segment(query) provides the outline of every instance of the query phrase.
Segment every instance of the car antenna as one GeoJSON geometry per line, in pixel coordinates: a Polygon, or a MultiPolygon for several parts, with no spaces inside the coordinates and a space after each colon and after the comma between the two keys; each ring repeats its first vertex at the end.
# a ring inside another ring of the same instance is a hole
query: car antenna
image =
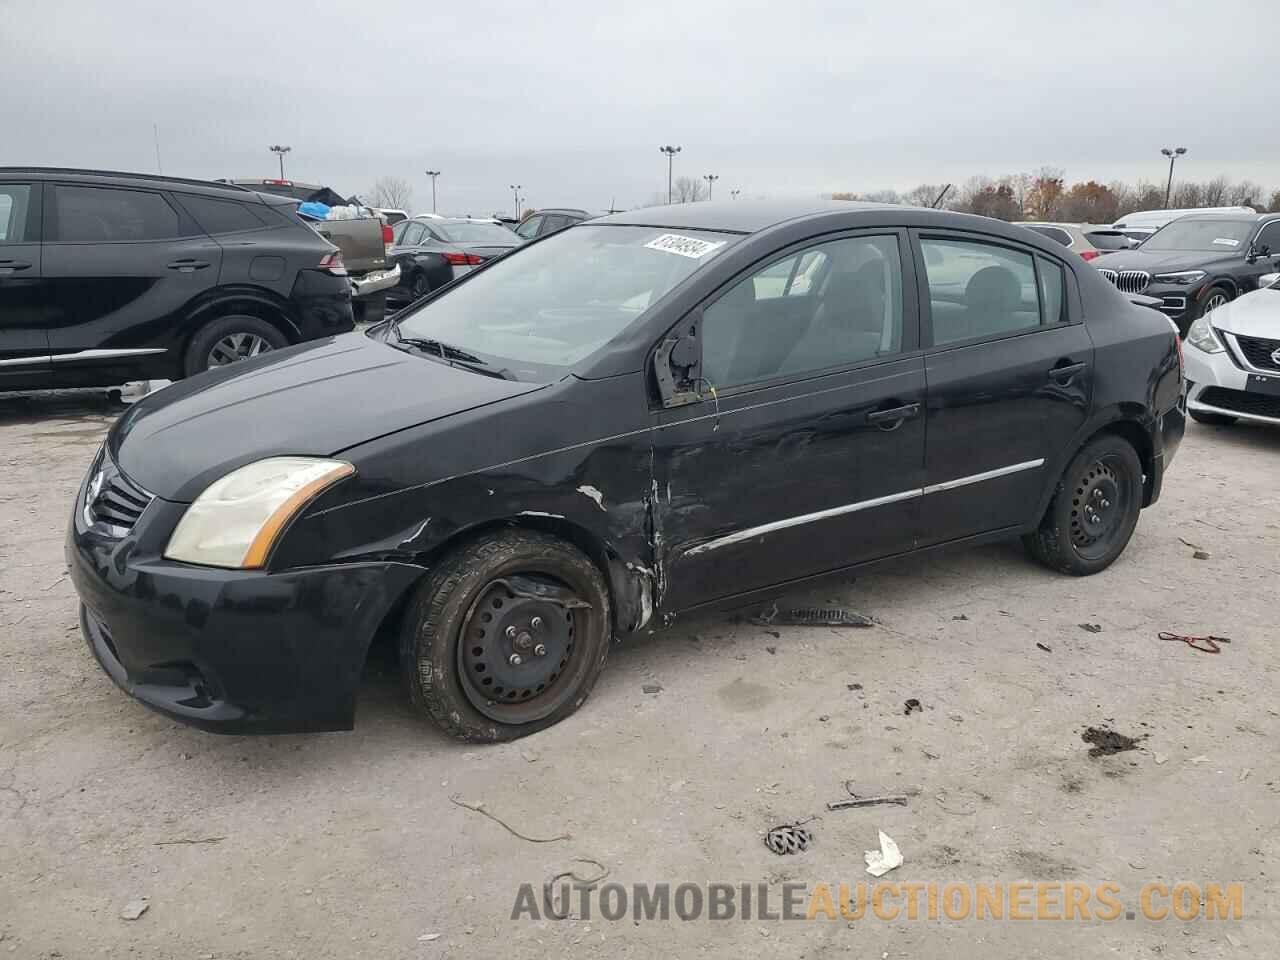
{"type": "Polygon", "coordinates": [[[946,195],[951,189],[953,185],[951,183],[947,183],[932,203],[931,208],[937,209],[946,195]]]}

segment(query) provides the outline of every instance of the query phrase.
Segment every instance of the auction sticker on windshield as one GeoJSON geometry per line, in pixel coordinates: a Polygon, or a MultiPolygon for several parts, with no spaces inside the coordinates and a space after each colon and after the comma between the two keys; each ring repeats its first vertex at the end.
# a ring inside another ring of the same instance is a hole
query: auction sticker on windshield
{"type": "Polygon", "coordinates": [[[714,242],[675,234],[664,234],[643,245],[647,248],[675,254],[693,259],[697,259],[713,252],[724,245],[725,241],[718,241],[714,242]]]}
{"type": "Polygon", "coordinates": [[[1238,240],[1230,238],[1215,238],[1212,242],[1215,244],[1231,246],[1233,247],[1238,246],[1239,242],[1238,240]]]}

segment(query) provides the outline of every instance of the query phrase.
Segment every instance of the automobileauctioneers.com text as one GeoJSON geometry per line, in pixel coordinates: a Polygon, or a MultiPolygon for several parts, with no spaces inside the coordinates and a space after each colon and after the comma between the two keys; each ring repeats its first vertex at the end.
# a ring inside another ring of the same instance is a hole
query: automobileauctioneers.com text
{"type": "Polygon", "coordinates": [[[510,919],[555,919],[661,921],[727,920],[962,921],[966,920],[1104,922],[1141,919],[1149,921],[1241,920],[1244,912],[1244,891],[1242,883],[1149,882],[1127,892],[1119,883],[1043,882],[972,883],[968,882],[877,882],[846,883],[787,882],[773,886],[767,883],[684,883],[522,884],[518,889],[510,919]]]}

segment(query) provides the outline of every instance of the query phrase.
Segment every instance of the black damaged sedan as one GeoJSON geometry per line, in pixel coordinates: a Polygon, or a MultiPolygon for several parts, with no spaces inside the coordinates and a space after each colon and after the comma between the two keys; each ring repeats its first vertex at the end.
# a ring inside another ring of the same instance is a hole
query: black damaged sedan
{"type": "Polygon", "coordinates": [[[1143,507],[1154,503],[1184,427],[1181,362],[1175,331],[1160,313],[1131,303],[1087,264],[1050,242],[998,221],[936,211],[851,204],[814,207],[736,202],[659,207],[580,224],[487,265],[368,332],[299,345],[178,383],[139,402],[115,424],[75,500],[67,546],[85,637],[107,673],[130,694],[165,714],[215,731],[270,732],[350,728],[366,650],[379,629],[396,629],[410,699],[453,736],[471,740],[514,739],[563,719],[584,703],[615,640],[699,608],[738,606],[824,574],[928,549],[1021,536],[1034,558],[1069,575],[1102,571],[1125,549],[1143,507]]]}

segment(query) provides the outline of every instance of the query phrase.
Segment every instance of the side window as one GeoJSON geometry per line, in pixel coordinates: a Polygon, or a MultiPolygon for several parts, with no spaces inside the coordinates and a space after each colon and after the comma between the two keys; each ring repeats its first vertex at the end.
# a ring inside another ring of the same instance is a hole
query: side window
{"type": "Polygon", "coordinates": [[[250,205],[236,201],[189,195],[182,195],[177,199],[207,234],[221,234],[247,230],[258,229],[264,226],[264,220],[257,215],[250,205]]]}
{"type": "Polygon", "coordinates": [[[402,243],[402,239],[409,224],[408,220],[403,220],[392,226],[392,236],[394,245],[402,243]]]}
{"type": "Polygon", "coordinates": [[[422,242],[426,229],[422,223],[416,222],[409,225],[405,230],[403,236],[403,244],[409,246],[417,245],[422,242]]]}
{"type": "Polygon", "coordinates": [[[0,244],[30,242],[28,236],[28,214],[30,203],[31,187],[27,184],[0,184],[0,244]]]}
{"type": "Polygon", "coordinates": [[[1255,252],[1261,254],[1263,247],[1268,248],[1268,255],[1280,255],[1280,221],[1275,221],[1264,226],[1260,232],[1254,244],[1255,252]]]}
{"type": "Polygon", "coordinates": [[[160,194],[147,191],[56,185],[52,187],[52,241],[123,242],[167,239],[179,236],[179,224],[177,212],[160,194]]]}
{"type": "Polygon", "coordinates": [[[925,259],[934,345],[940,345],[980,337],[1011,333],[1041,325],[1041,313],[1032,256],[1018,251],[980,242],[922,238],[921,245],[925,259]]]}
{"type": "Polygon", "coordinates": [[[543,233],[550,233],[558,231],[569,226],[571,221],[569,217],[562,215],[548,215],[545,219],[543,233]]]}
{"type": "Polygon", "coordinates": [[[704,310],[701,328],[703,377],[721,389],[779,376],[796,375],[900,353],[904,329],[901,260],[896,236],[872,236],[831,241],[777,260],[740,282],[704,310]]]}
{"type": "Polygon", "coordinates": [[[525,239],[531,239],[535,237],[544,218],[541,216],[533,216],[517,226],[515,233],[525,239]]]}
{"type": "Polygon", "coordinates": [[[1067,321],[1066,306],[1064,267],[1041,257],[1037,257],[1037,266],[1039,274],[1039,296],[1042,314],[1042,322],[1047,325],[1067,321]]]}

